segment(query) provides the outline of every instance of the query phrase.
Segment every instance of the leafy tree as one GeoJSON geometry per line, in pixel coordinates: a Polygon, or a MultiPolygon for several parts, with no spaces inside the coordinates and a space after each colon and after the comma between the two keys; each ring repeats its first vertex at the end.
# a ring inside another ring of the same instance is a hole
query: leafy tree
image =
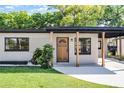
{"type": "Polygon", "coordinates": [[[124,6],[120,5],[115,5],[117,6],[103,6],[104,12],[103,16],[99,21],[98,23],[101,24],[103,24],[107,26],[123,26],[124,18],[123,19],[124,13],[124,6]]]}
{"type": "Polygon", "coordinates": [[[32,26],[32,22],[31,18],[26,11],[21,11],[19,12],[15,12],[13,13],[14,17],[14,20],[17,25],[17,28],[20,29],[30,28],[32,26]]]}
{"type": "Polygon", "coordinates": [[[57,5],[59,6],[52,6],[57,9],[58,9],[58,10],[60,13],[62,17],[61,21],[60,22],[61,26],[96,26],[97,24],[97,20],[100,19],[102,12],[101,14],[102,9],[101,6],[90,6],[74,5],[69,5],[61,6],[57,5]]]}
{"type": "Polygon", "coordinates": [[[32,26],[37,29],[44,28],[45,27],[58,26],[60,23],[61,16],[59,12],[51,13],[47,12],[49,13],[40,14],[42,13],[35,13],[31,15],[33,21],[33,25],[32,26]]]}
{"type": "Polygon", "coordinates": [[[35,13],[31,15],[32,21],[33,19],[32,27],[36,29],[42,28],[44,25],[43,25],[45,21],[42,15],[40,14],[42,13],[35,13]]]}
{"type": "Polygon", "coordinates": [[[4,29],[5,27],[5,19],[6,13],[0,13],[0,29],[4,29]]]}
{"type": "Polygon", "coordinates": [[[108,6],[88,5],[57,5],[51,6],[50,4],[49,9],[53,9],[57,10],[53,12],[41,13],[34,13],[31,15],[30,15],[25,11],[12,12],[6,13],[0,13],[0,29],[40,29],[45,27],[66,26],[96,26],[100,25],[115,26],[124,26],[124,6],[121,5],[115,6],[106,5],[108,6]]]}
{"type": "Polygon", "coordinates": [[[0,18],[1,22],[0,23],[0,27],[4,29],[23,29],[32,27],[31,23],[32,24],[31,18],[26,11],[18,11],[20,12],[16,12],[4,13],[0,13],[0,18]]]}

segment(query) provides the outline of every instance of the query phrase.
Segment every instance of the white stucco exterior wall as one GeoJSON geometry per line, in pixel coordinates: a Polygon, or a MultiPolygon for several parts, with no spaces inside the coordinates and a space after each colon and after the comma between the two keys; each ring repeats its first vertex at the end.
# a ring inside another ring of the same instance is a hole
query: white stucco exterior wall
{"type": "MultiPolygon", "coordinates": [[[[40,47],[47,43],[50,43],[49,34],[50,33],[0,33],[0,42],[1,40],[0,47],[0,61],[27,61],[31,59],[34,51],[35,49],[40,47]],[[28,37],[29,39],[29,51],[25,52],[21,51],[15,51],[17,52],[11,51],[13,52],[9,51],[5,51],[5,43],[4,38],[6,37],[28,37]]],[[[98,34],[96,34],[80,33],[80,37],[83,38],[91,38],[91,55],[80,55],[80,63],[82,64],[97,63],[98,61],[98,34]]],[[[76,33],[54,33],[53,36],[53,47],[55,48],[54,53],[54,63],[56,63],[56,51],[57,53],[56,48],[56,37],[69,37],[69,63],[75,64],[76,60],[76,55],[74,53],[74,38],[76,37],[76,33]],[[72,42],[71,40],[72,38],[72,42]]]]}
{"type": "MultiPolygon", "coordinates": [[[[107,53],[108,49],[107,44],[108,44],[108,40],[109,39],[105,38],[105,57],[107,57],[107,53]]],[[[98,56],[100,59],[101,55],[101,49],[99,49],[98,50],[98,56]]],[[[101,41],[101,48],[102,48],[102,39],[100,38],[97,40],[100,41],[101,41]]],[[[98,42],[98,43],[99,43],[100,42],[98,42]]]]}
{"type": "Polygon", "coordinates": [[[122,39],[122,56],[124,56],[124,39],[122,39]]]}
{"type": "Polygon", "coordinates": [[[1,33],[0,36],[0,42],[1,40],[0,47],[0,61],[25,61],[30,60],[35,49],[39,47],[45,45],[43,44],[49,43],[49,34],[47,33],[42,34],[34,33],[1,33]],[[16,52],[12,51],[13,52],[9,51],[5,51],[5,37],[28,37],[29,39],[29,51],[24,52],[22,51],[14,51],[16,52]]]}
{"type": "MultiPolygon", "coordinates": [[[[124,55],[124,39],[121,39],[121,51],[123,57],[124,55]]],[[[120,55],[120,42],[118,38],[117,43],[117,55],[120,55]]]]}

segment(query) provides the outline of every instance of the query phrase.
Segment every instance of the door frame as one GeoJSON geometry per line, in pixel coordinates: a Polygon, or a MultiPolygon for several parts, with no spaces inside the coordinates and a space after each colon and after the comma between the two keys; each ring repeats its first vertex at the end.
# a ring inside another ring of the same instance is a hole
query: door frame
{"type": "Polygon", "coordinates": [[[69,63],[69,37],[56,37],[56,62],[59,63],[69,63]],[[66,61],[58,61],[58,38],[67,38],[68,44],[67,43],[68,47],[68,60],[66,61]]]}

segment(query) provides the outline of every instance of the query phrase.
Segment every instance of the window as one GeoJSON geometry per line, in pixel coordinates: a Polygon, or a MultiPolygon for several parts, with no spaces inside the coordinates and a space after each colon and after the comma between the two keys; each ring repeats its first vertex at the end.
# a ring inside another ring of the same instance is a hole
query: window
{"type": "Polygon", "coordinates": [[[101,41],[98,41],[98,49],[101,49],[101,41]]]}
{"type": "Polygon", "coordinates": [[[11,37],[7,37],[6,39],[5,37],[5,51],[29,51],[29,38],[24,38],[20,37],[22,38],[11,37]]]}
{"type": "MultiPolygon", "coordinates": [[[[79,38],[79,52],[80,56],[82,54],[91,54],[91,38],[79,38]]],[[[77,47],[76,42],[76,38],[75,41],[75,55],[76,53],[76,45],[77,47]]]]}

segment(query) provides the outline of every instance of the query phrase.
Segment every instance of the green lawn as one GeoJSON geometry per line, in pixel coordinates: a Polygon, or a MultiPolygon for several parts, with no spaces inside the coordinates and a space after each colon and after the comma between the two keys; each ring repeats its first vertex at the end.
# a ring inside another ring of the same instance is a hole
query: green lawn
{"type": "Polygon", "coordinates": [[[48,70],[42,69],[39,67],[0,67],[0,87],[3,88],[18,88],[16,87],[21,88],[58,88],[56,87],[61,88],[73,88],[71,87],[80,88],[78,87],[87,88],[85,87],[91,88],[95,87],[96,88],[100,87],[107,88],[112,87],[110,86],[102,85],[88,82],[86,81],[81,80],[65,75],[56,71],[52,69],[46,69],[48,70]]]}

